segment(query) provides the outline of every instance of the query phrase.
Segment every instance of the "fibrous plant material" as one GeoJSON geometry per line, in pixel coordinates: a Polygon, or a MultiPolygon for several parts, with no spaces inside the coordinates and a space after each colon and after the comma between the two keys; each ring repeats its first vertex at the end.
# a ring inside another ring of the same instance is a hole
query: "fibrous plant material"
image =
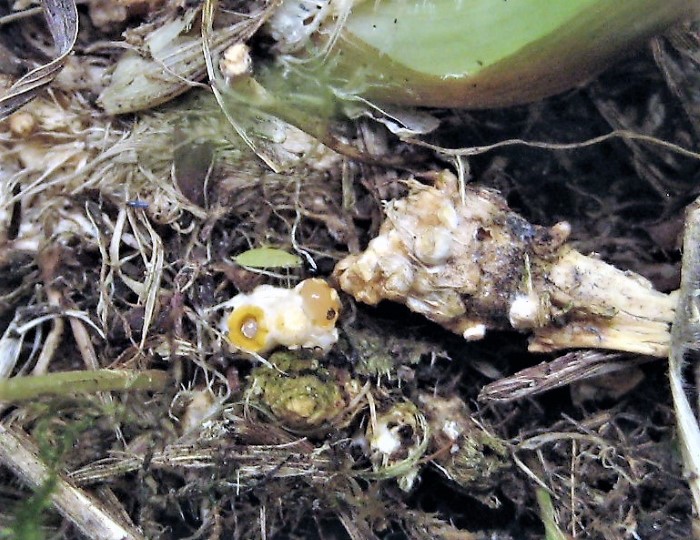
{"type": "Polygon", "coordinates": [[[630,369],[655,359],[648,357],[627,358],[622,354],[593,350],[580,350],[570,352],[554,360],[523,369],[510,376],[499,379],[484,386],[479,393],[479,401],[505,401],[518,400],[586,379],[593,378],[597,380],[603,377],[622,395],[627,390],[638,382],[631,374],[630,369]],[[614,378],[622,372],[627,384],[622,384],[614,378]]]}
{"type": "MultiPolygon", "coordinates": [[[[366,167],[317,151],[291,132],[255,127],[256,145],[282,165],[300,164],[292,173],[272,175],[225,137],[233,132],[200,93],[153,113],[117,119],[93,112],[99,88],[71,92],[58,81],[51,94],[28,105],[0,129],[0,176],[8,176],[0,191],[0,314],[11,323],[0,342],[0,372],[16,381],[40,367],[57,377],[80,366],[76,343],[93,346],[94,365],[128,373],[167,373],[163,392],[111,395],[114,403],[131,407],[115,418],[103,406],[84,424],[89,405],[64,398],[1,406],[3,426],[14,433],[27,432],[41,446],[63,439],[70,442],[58,474],[82,490],[92,490],[106,502],[119,499],[143,537],[278,538],[340,537],[338,519],[352,538],[508,538],[518,526],[518,538],[540,538],[543,532],[533,518],[533,479],[550,490],[556,520],[574,536],[687,538],[690,503],[677,474],[672,423],[663,383],[654,385],[652,410],[638,393],[612,399],[621,406],[607,415],[587,402],[583,412],[560,389],[555,396],[487,406],[470,404],[482,384],[517,369],[510,352],[531,361],[513,331],[494,347],[462,343],[439,332],[427,337],[425,322],[350,305],[341,318],[339,342],[322,357],[317,352],[293,351],[289,361],[274,355],[263,368],[222,341],[219,306],[239,292],[249,293],[262,282],[293,287],[315,260],[319,277],[376,230],[380,212],[376,201],[393,199],[402,188],[395,172],[366,167]],[[582,422],[571,438],[550,420],[568,413],[582,422]],[[550,437],[539,446],[519,448],[517,438],[534,434],[550,437]],[[535,472],[526,477],[511,464],[517,457],[535,472]],[[86,339],[74,341],[70,326],[84,324],[86,339]],[[542,456],[542,473],[529,461],[530,454],[542,456]],[[47,421],[53,428],[48,436],[40,428],[47,421]],[[399,493],[396,482],[412,491],[399,493]]],[[[544,177],[516,172],[533,169],[527,159],[492,150],[494,175],[483,175],[486,156],[468,160],[475,178],[502,189],[540,224],[551,207],[524,196],[525,188],[550,193],[556,167],[544,177]],[[516,181],[524,198],[515,198],[505,179],[516,181]]],[[[128,102],[152,104],[189,81],[157,78],[139,81],[116,96],[128,102]]],[[[85,65],[84,51],[97,49],[100,75],[117,51],[84,26],[74,59],[85,65]]],[[[485,137],[480,120],[516,126],[521,112],[475,113],[473,129],[484,143],[508,136],[499,129],[485,137]]],[[[358,130],[333,126],[344,140],[383,145],[384,137],[362,121],[358,130]]],[[[0,479],[8,487],[0,495],[0,522],[7,514],[10,503],[26,496],[5,466],[0,479]]],[[[195,54],[197,16],[191,32],[185,30],[161,52],[195,54]]],[[[196,2],[148,15],[152,31],[169,17],[187,17],[196,2]]],[[[269,41],[250,43],[255,78],[271,50],[269,41]]],[[[610,256],[609,241],[623,240],[613,228],[602,238],[591,232],[589,245],[610,256]]],[[[219,14],[238,12],[239,3],[222,2],[209,44],[217,52],[219,14]]],[[[576,165],[562,175],[568,193],[583,182],[576,165]]],[[[626,180],[611,163],[624,160],[617,153],[604,162],[619,183],[626,180]]],[[[605,205],[600,222],[629,217],[605,205]]],[[[513,320],[527,320],[528,297],[513,312],[513,320]]],[[[188,58],[176,56],[173,64],[158,56],[168,68],[188,67],[188,58]]],[[[398,143],[388,150],[403,160],[412,150],[398,143]]],[[[133,43],[148,60],[151,44],[147,38],[133,43]]],[[[542,118],[547,140],[562,134],[542,118]]],[[[419,170],[433,169],[436,161],[423,154],[419,170]]],[[[654,373],[663,377],[658,363],[645,370],[648,384],[654,373]]],[[[151,60],[138,75],[164,67],[151,60]]],[[[568,117],[589,118],[570,105],[568,117]]],[[[236,43],[222,59],[235,61],[236,43]]],[[[227,65],[223,75],[245,78],[227,65]]],[[[233,109],[230,114],[245,128],[249,125],[233,109]]],[[[540,103],[531,113],[550,110],[540,103]]],[[[52,515],[48,527],[61,527],[52,515]]],[[[433,141],[447,144],[441,133],[433,141]]]]}
{"type": "MultiPolygon", "coordinates": [[[[170,20],[161,20],[157,26],[144,35],[131,37],[141,42],[140,47],[146,54],[131,49],[119,59],[111,75],[110,83],[100,95],[99,104],[110,114],[121,114],[150,108],[165,102],[197,85],[206,72],[206,60],[202,52],[201,36],[196,22],[200,14],[200,7],[189,9],[183,14],[170,20]]],[[[237,18],[231,25],[214,31],[211,47],[212,53],[221,53],[231,45],[249,39],[266,18],[269,8],[237,18]]]]}
{"type": "Polygon", "coordinates": [[[348,257],[337,264],[334,274],[341,288],[360,301],[373,305],[383,300],[399,302],[469,340],[482,339],[487,329],[514,329],[533,332],[529,350],[542,352],[571,348],[602,348],[660,356],[667,356],[674,309],[674,297],[654,290],[649,282],[636,274],[621,271],[592,256],[584,256],[565,243],[571,228],[564,221],[549,228],[533,225],[512,211],[497,193],[483,188],[460,188],[457,178],[447,171],[434,176],[435,186],[427,186],[410,180],[411,192],[406,198],[386,204],[387,219],[364,253],[348,257]]]}
{"type": "Polygon", "coordinates": [[[157,370],[130,371],[106,370],[100,370],[94,371],[82,370],[78,371],[53,373],[46,375],[35,375],[27,377],[14,377],[7,379],[0,379],[0,401],[14,401],[35,399],[40,396],[51,395],[64,395],[74,393],[87,393],[103,391],[128,390],[163,390],[170,379],[166,372],[157,370]]]}
{"type": "Polygon", "coordinates": [[[75,44],[78,33],[78,13],[74,0],[44,0],[42,4],[47,23],[58,52],[57,57],[49,62],[34,69],[19,79],[6,91],[0,93],[0,121],[8,115],[36,97],[40,92],[48,87],[64,66],[75,44]]]}
{"type": "Polygon", "coordinates": [[[396,478],[399,487],[405,491],[410,491],[417,479],[420,471],[420,460],[427,450],[430,439],[430,429],[425,417],[414,403],[406,400],[392,405],[387,410],[372,416],[367,428],[366,437],[368,443],[374,472],[365,476],[369,478],[380,479],[396,478]]]}
{"type": "Polygon", "coordinates": [[[684,242],[684,251],[680,296],[671,338],[671,353],[669,359],[669,376],[679,434],[679,440],[693,498],[695,513],[694,526],[697,532],[700,528],[698,517],[700,510],[700,451],[700,428],[684,387],[683,375],[684,363],[689,352],[697,349],[698,332],[700,321],[700,312],[697,300],[700,289],[700,251],[697,246],[700,239],[700,201],[696,202],[688,208],[684,242]]]}
{"type": "Polygon", "coordinates": [[[433,459],[433,463],[445,477],[462,487],[469,490],[471,495],[477,497],[486,505],[494,507],[500,504],[490,494],[502,474],[513,474],[510,470],[508,447],[504,441],[489,433],[471,417],[469,408],[459,396],[446,397],[425,393],[418,397],[419,406],[427,418],[431,435],[430,453],[433,459]],[[480,492],[488,495],[484,497],[479,497],[480,492]]]}

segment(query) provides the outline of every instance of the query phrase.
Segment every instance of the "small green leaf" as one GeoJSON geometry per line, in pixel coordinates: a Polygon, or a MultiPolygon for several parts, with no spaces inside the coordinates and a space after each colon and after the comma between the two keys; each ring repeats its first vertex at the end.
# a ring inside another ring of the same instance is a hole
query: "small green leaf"
{"type": "Polygon", "coordinates": [[[302,264],[302,259],[298,256],[276,248],[263,247],[248,250],[234,257],[234,261],[239,265],[252,268],[299,268],[302,264]]]}

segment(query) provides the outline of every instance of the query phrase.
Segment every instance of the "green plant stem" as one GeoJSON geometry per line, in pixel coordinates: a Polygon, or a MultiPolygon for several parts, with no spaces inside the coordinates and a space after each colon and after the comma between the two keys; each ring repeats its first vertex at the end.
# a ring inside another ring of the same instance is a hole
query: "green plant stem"
{"type": "Polygon", "coordinates": [[[545,490],[541,488],[537,488],[536,492],[536,496],[540,512],[540,518],[542,519],[545,529],[545,540],[569,540],[569,537],[561,531],[556,521],[555,513],[550,494],[545,490]]]}
{"type": "Polygon", "coordinates": [[[162,391],[168,384],[170,377],[167,372],[158,370],[133,371],[123,370],[105,370],[87,370],[59,372],[36,376],[16,377],[0,381],[0,401],[19,401],[32,399],[46,395],[66,395],[80,393],[93,393],[105,391],[130,391],[135,390],[162,391]]]}

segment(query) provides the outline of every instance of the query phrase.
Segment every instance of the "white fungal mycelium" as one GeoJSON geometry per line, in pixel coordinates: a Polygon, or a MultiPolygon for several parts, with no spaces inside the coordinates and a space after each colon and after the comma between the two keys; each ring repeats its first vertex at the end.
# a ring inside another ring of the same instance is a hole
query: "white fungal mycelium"
{"type": "Polygon", "coordinates": [[[417,480],[420,469],[419,459],[424,455],[429,443],[429,432],[425,418],[413,402],[405,401],[393,405],[386,411],[378,415],[369,423],[366,434],[373,468],[379,478],[396,478],[399,487],[405,491],[410,491],[417,480]]]}
{"type": "Polygon", "coordinates": [[[409,196],[386,204],[387,219],[364,252],[347,257],[336,265],[334,276],[342,289],[361,301],[373,305],[385,300],[399,302],[470,341],[483,338],[487,329],[515,329],[533,332],[530,347],[532,351],[549,351],[567,348],[605,348],[662,356],[667,354],[675,303],[672,296],[654,290],[649,282],[632,273],[618,270],[597,258],[584,256],[565,243],[571,228],[566,222],[549,227],[533,225],[509,209],[504,200],[494,191],[470,186],[460,190],[456,176],[448,172],[434,174],[432,186],[409,180],[409,196]]]}
{"type": "Polygon", "coordinates": [[[224,52],[220,64],[220,69],[222,74],[227,78],[231,79],[252,73],[252,59],[250,53],[250,49],[245,43],[236,43],[227,48],[224,52]]]}
{"type": "Polygon", "coordinates": [[[280,5],[267,23],[268,32],[277,43],[279,50],[284,53],[296,52],[306,47],[311,42],[311,38],[315,33],[328,39],[320,53],[328,52],[337,38],[356,0],[283,0],[280,5]]]}
{"type": "Polygon", "coordinates": [[[221,322],[221,328],[232,346],[245,352],[263,354],[281,345],[291,349],[302,348],[319,348],[326,352],[338,340],[338,331],[335,327],[341,305],[337,292],[321,279],[313,278],[302,281],[292,289],[263,285],[258,286],[251,293],[236,295],[227,305],[233,309],[224,316],[221,322]]]}

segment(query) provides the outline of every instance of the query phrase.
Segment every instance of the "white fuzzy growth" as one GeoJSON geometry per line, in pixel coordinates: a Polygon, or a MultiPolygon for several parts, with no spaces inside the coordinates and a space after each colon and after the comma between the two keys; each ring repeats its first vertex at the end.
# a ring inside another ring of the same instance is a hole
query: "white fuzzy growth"
{"type": "Polygon", "coordinates": [[[456,421],[452,420],[446,420],[443,425],[442,431],[449,439],[453,441],[457,440],[461,433],[461,430],[459,426],[456,421]]]}
{"type": "Polygon", "coordinates": [[[311,36],[315,34],[322,35],[327,38],[322,48],[318,51],[318,55],[327,55],[337,40],[354,4],[355,0],[284,0],[267,23],[270,35],[276,40],[279,50],[284,53],[291,53],[302,50],[311,40],[311,36]]]}
{"type": "Polygon", "coordinates": [[[405,305],[412,311],[418,313],[430,313],[433,309],[429,303],[422,299],[412,296],[405,298],[405,305]]]}
{"type": "Polygon", "coordinates": [[[443,264],[450,257],[453,243],[451,230],[436,228],[428,228],[419,235],[414,244],[414,252],[417,258],[426,265],[435,266],[443,264]]]}
{"type": "Polygon", "coordinates": [[[190,401],[185,410],[180,426],[182,433],[188,433],[197,429],[209,418],[217,412],[221,408],[221,404],[217,401],[211,391],[207,389],[194,391],[190,393],[190,401]]]}
{"type": "Polygon", "coordinates": [[[220,70],[225,77],[232,79],[250,73],[252,66],[252,61],[249,47],[242,43],[236,43],[226,49],[220,62],[220,70]]]}
{"type": "Polygon", "coordinates": [[[457,227],[459,223],[459,216],[456,210],[452,204],[446,205],[441,206],[436,213],[436,216],[439,221],[444,227],[449,229],[453,229],[457,227]]]}
{"type": "Polygon", "coordinates": [[[268,306],[266,313],[266,319],[269,315],[270,332],[280,344],[292,348],[313,346],[309,339],[313,331],[312,329],[313,325],[304,311],[302,301],[298,294],[291,294],[286,302],[282,305],[268,306]]]}
{"type": "Polygon", "coordinates": [[[277,42],[282,52],[293,52],[303,47],[309,40],[311,35],[318,31],[324,20],[328,17],[331,10],[331,2],[327,0],[285,0],[275,12],[268,22],[270,34],[277,42]]]}
{"type": "Polygon", "coordinates": [[[469,327],[463,331],[463,338],[468,341],[475,341],[483,339],[485,335],[486,331],[486,326],[483,324],[476,324],[469,327]]]}
{"type": "Polygon", "coordinates": [[[11,115],[8,119],[10,129],[13,134],[19,137],[24,138],[30,135],[35,129],[37,125],[37,121],[31,113],[24,111],[18,111],[11,115]]]}
{"type": "Polygon", "coordinates": [[[370,441],[370,447],[373,449],[386,456],[390,456],[401,448],[401,441],[398,435],[394,431],[390,430],[385,422],[380,422],[377,426],[376,431],[370,441]]]}
{"type": "Polygon", "coordinates": [[[413,281],[413,272],[411,266],[406,264],[397,268],[394,272],[390,273],[386,280],[385,287],[387,294],[391,294],[405,296],[410,289],[413,281]]]}
{"type": "Polygon", "coordinates": [[[532,292],[531,294],[518,294],[513,301],[509,310],[509,320],[512,327],[516,329],[528,329],[538,327],[541,317],[541,307],[538,296],[532,292]]]}

